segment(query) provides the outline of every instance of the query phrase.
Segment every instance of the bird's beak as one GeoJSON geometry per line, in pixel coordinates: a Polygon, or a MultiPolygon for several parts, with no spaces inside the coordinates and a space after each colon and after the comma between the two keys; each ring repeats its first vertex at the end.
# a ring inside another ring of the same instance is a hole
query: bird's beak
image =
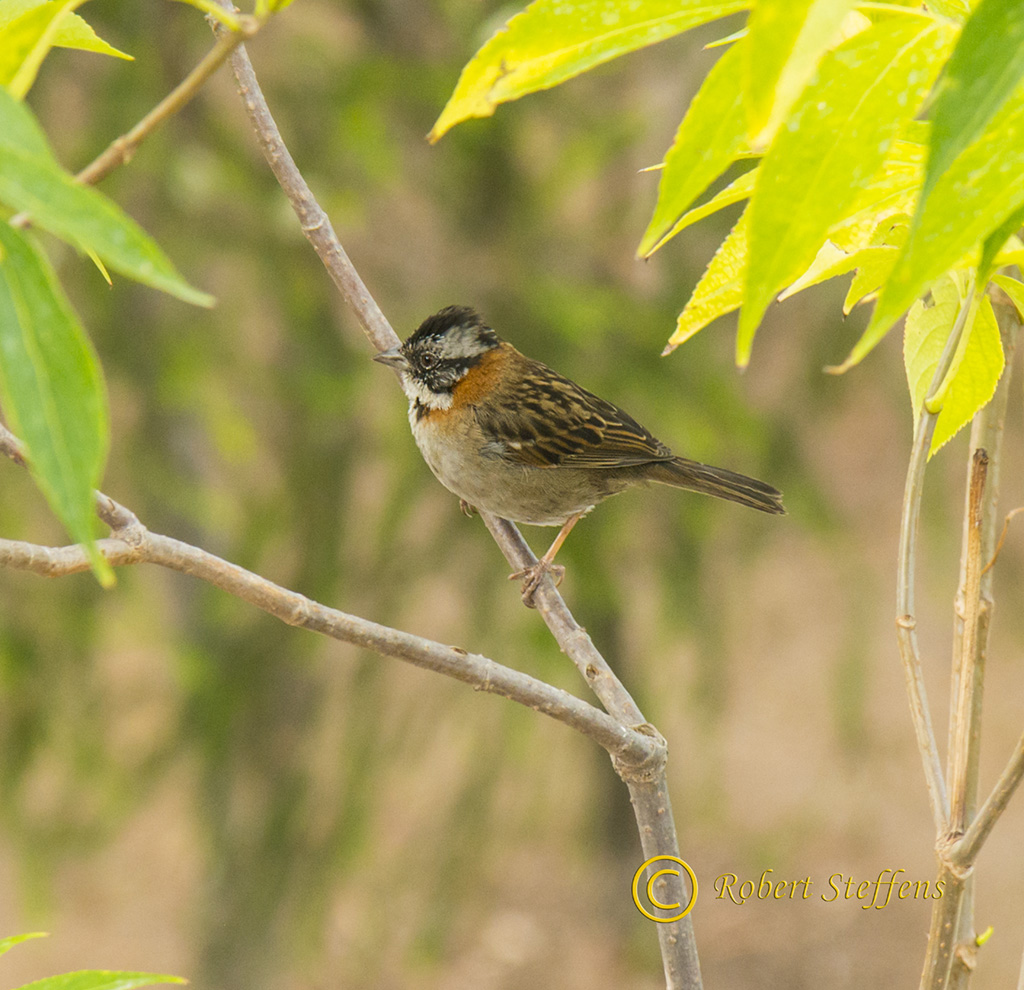
{"type": "Polygon", "coordinates": [[[409,367],[407,359],[398,347],[381,352],[373,357],[374,361],[394,368],[399,371],[405,370],[409,367]]]}

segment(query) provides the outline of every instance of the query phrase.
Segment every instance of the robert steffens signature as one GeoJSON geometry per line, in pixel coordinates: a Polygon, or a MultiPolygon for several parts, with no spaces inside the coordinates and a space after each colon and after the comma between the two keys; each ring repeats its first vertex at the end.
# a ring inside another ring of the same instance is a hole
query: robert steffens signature
{"type": "Polygon", "coordinates": [[[903,869],[884,868],[874,880],[855,880],[853,876],[837,873],[831,875],[820,892],[811,893],[816,884],[809,876],[799,880],[781,880],[773,878],[773,869],[765,869],[758,880],[748,879],[741,881],[735,873],[724,873],[715,878],[714,885],[717,900],[727,899],[740,906],[750,899],[763,900],[808,900],[814,898],[828,903],[858,901],[863,910],[885,908],[893,901],[942,899],[945,881],[937,881],[901,879],[907,872],[903,869]]]}

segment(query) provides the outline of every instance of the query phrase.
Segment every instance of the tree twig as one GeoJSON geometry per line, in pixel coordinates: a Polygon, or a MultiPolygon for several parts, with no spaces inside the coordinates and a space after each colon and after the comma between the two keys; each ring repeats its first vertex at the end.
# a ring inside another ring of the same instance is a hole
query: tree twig
{"type": "MultiPolygon", "coordinates": [[[[320,633],[457,679],[479,691],[500,695],[572,727],[608,750],[615,760],[641,773],[641,767],[663,764],[660,740],[620,724],[606,713],[560,689],[480,655],[390,628],[321,604],[192,545],[148,530],[131,511],[101,493],[97,493],[97,512],[111,528],[112,537],[96,541],[100,553],[114,566],[150,563],[191,575],[258,607],[286,623],[320,633]]],[[[54,548],[0,538],[0,567],[55,577],[89,571],[89,560],[82,545],[54,548]]],[[[12,434],[0,424],[0,452],[16,460],[18,445],[12,434]]]]}
{"type": "MultiPolygon", "coordinates": [[[[616,761],[614,767],[629,789],[645,855],[665,854],[678,855],[678,841],[668,798],[664,739],[643,717],[638,706],[570,612],[549,578],[538,587],[534,601],[561,648],[573,661],[614,719],[658,741],[662,759],[660,765],[648,765],[638,772],[616,761]]],[[[352,264],[326,216],[303,179],[281,137],[260,88],[244,46],[239,46],[230,56],[239,91],[267,161],[300,220],[301,227],[359,321],[369,340],[378,351],[395,346],[399,340],[352,264]]],[[[698,990],[702,985],[691,918],[689,914],[678,921],[657,925],[667,990],[698,990]]],[[[514,523],[482,512],[482,519],[508,561],[517,570],[536,560],[514,523]]]]}
{"type": "MultiPolygon", "coordinates": [[[[117,168],[131,160],[140,144],[165,121],[183,108],[199,91],[205,83],[227,59],[237,46],[258,32],[264,21],[251,15],[238,14],[232,27],[223,25],[212,48],[181,82],[134,126],[129,131],[113,140],[103,152],[75,175],[76,180],[83,184],[96,184],[117,168]]],[[[31,216],[23,211],[11,218],[10,225],[24,227],[31,223],[31,216]]]]}
{"type": "Polygon", "coordinates": [[[989,458],[983,447],[973,453],[966,516],[965,562],[963,588],[963,631],[960,654],[956,659],[955,690],[951,696],[951,710],[953,714],[953,727],[949,757],[949,791],[951,811],[949,830],[952,835],[961,835],[966,827],[969,800],[968,765],[971,751],[977,748],[971,744],[972,729],[977,725],[971,715],[976,711],[974,704],[975,689],[981,686],[975,682],[980,649],[979,635],[982,607],[980,592],[982,564],[982,517],[989,458]]]}
{"type": "Polygon", "coordinates": [[[1022,735],[1015,749],[990,794],[961,838],[949,848],[948,857],[958,869],[965,870],[972,867],[980,850],[998,819],[1002,814],[1016,789],[1024,778],[1024,735],[1022,735]]]}
{"type": "Polygon", "coordinates": [[[935,397],[952,363],[969,314],[974,294],[973,276],[968,291],[940,358],[915,424],[914,438],[905,486],[900,529],[897,577],[897,638],[916,738],[922,761],[934,825],[938,836],[945,836],[949,813],[948,801],[925,689],[916,629],[915,581],[917,540],[924,473],[938,414],[929,410],[930,401],[935,397]]]}
{"type": "MultiPolygon", "coordinates": [[[[967,741],[966,780],[964,821],[969,827],[977,811],[980,770],[980,744],[988,636],[994,606],[991,571],[1006,533],[1009,515],[997,542],[996,535],[1003,443],[1014,361],[1020,325],[1015,306],[1001,291],[994,291],[992,300],[1001,338],[1005,361],[1004,370],[992,399],[974,418],[971,428],[971,450],[982,448],[988,452],[989,462],[985,494],[981,503],[980,557],[987,561],[980,574],[977,593],[977,618],[973,649],[973,688],[967,728],[963,731],[967,741]]],[[[948,984],[949,990],[965,990],[969,982],[978,946],[974,915],[974,878],[971,874],[963,886],[963,900],[955,935],[957,946],[948,984]]],[[[957,697],[959,690],[957,679],[965,646],[964,639],[968,624],[968,564],[970,560],[970,511],[971,487],[969,470],[958,590],[955,602],[954,643],[954,675],[951,697],[957,697]]],[[[940,870],[947,869],[941,858],[948,859],[953,873],[973,866],[973,860],[958,860],[955,851],[960,842],[951,836],[952,848],[946,843],[939,844],[940,870]]],[[[952,704],[948,752],[954,752],[958,729],[953,720],[954,710],[952,704]]],[[[935,904],[932,911],[939,911],[943,906],[935,904]]]]}

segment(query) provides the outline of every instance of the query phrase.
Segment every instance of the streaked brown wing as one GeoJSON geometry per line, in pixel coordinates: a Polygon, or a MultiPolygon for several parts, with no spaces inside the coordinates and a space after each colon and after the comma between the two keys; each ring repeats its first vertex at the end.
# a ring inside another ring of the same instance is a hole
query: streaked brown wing
{"type": "Polygon", "coordinates": [[[513,387],[503,389],[486,407],[476,407],[477,419],[486,437],[485,452],[495,454],[512,463],[540,467],[616,468],[672,458],[670,450],[621,409],[591,393],[546,366],[515,353],[519,365],[513,387]]]}

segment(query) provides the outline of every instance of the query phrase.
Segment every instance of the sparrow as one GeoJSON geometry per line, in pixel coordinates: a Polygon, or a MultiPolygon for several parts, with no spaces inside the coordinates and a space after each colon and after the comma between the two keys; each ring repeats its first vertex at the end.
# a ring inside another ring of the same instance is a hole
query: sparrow
{"type": "Polygon", "coordinates": [[[522,581],[522,601],[532,608],[534,592],[548,572],[560,583],[565,569],[552,562],[574,525],[603,499],[635,486],[656,482],[736,502],[768,513],[784,514],[780,492],[768,484],[740,474],[680,457],[620,408],[590,392],[499,338],[473,308],[451,305],[426,319],[402,345],[380,353],[373,359],[396,370],[409,403],[409,423],[416,443],[431,471],[446,488],[459,497],[467,515],[478,509],[521,524],[562,527],[548,550],[535,564],[509,576],[522,581]]]}

